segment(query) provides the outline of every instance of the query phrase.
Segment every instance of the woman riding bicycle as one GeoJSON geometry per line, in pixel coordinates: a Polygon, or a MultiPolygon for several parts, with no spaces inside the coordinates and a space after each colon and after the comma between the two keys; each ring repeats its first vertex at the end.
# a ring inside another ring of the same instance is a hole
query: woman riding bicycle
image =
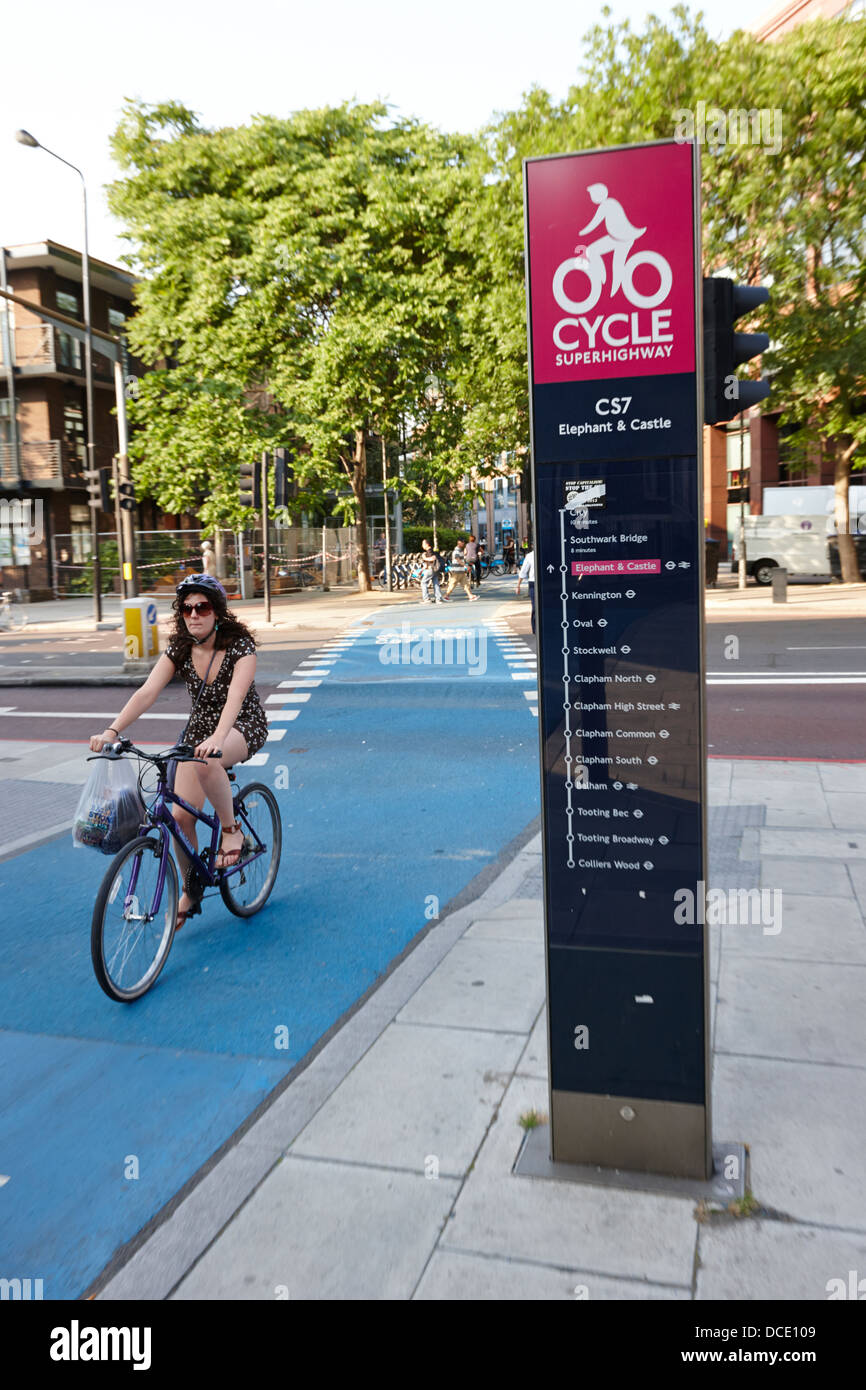
{"type": "MultiPolygon", "coordinates": [[[[166,653],[161,655],[145,683],[129,700],[111,726],[89,740],[92,751],[99,752],[150,707],[175,674],[182,674],[196,705],[181,741],[194,745],[195,757],[207,760],[200,763],[178,763],[174,786],[179,796],[200,809],[207,797],[221,821],[222,839],[215,867],[226,868],[238,863],[243,845],[243,830],[234,819],[232,789],[226,769],[253,756],[266,742],[269,727],[253,681],[256,667],[255,640],[245,625],[228,609],[225,589],[210,575],[190,575],[177,586],[174,604],[175,625],[166,653]],[[209,755],[221,753],[219,761],[209,755]]],[[[172,812],[188,840],[197,848],[196,823],[191,814],[176,806],[172,812]]],[[[176,929],[180,930],[189,915],[201,910],[186,890],[179,901],[176,929]]],[[[181,875],[185,883],[189,858],[176,846],[181,875]]]]}

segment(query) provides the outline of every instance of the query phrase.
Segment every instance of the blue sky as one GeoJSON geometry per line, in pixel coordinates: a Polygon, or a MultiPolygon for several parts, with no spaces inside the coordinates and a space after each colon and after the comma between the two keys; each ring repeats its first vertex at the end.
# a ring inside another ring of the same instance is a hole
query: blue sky
{"type": "MultiPolygon", "coordinates": [[[[561,98],[577,75],[583,34],[600,18],[600,8],[563,0],[438,0],[437,5],[411,6],[404,0],[336,0],[316,5],[263,0],[248,9],[223,0],[152,0],[146,5],[119,5],[116,0],[89,0],[75,8],[64,0],[44,0],[35,8],[15,4],[4,16],[4,73],[0,95],[0,242],[13,245],[50,238],[79,248],[82,240],[80,182],[73,173],[43,153],[14,143],[15,128],[28,128],[42,143],[82,169],[89,183],[91,255],[115,262],[125,249],[106,207],[102,186],[115,175],[107,143],[125,98],[177,99],[200,113],[205,125],[235,125],[260,112],[279,115],[350,99],[387,101],[403,114],[414,115],[447,130],[476,130],[497,111],[512,109],[535,83],[561,98]]],[[[719,37],[753,21],[761,10],[745,0],[711,0],[703,8],[708,29],[719,37]]],[[[668,15],[670,4],[648,6],[637,0],[610,0],[615,19],[628,16],[640,28],[648,12],[668,15]]]]}

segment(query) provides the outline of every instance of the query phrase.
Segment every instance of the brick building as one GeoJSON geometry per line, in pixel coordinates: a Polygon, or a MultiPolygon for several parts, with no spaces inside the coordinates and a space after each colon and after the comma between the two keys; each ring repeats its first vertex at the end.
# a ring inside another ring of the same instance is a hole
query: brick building
{"type": "MultiPolygon", "coordinates": [[[[84,344],[60,324],[46,321],[20,303],[0,298],[0,501],[6,524],[0,530],[0,583],[4,588],[28,587],[33,599],[52,597],[55,584],[53,548],[80,562],[90,555],[90,512],[85,478],[86,414],[84,344]],[[41,513],[42,524],[27,546],[25,533],[10,527],[9,518],[22,515],[12,504],[30,500],[34,519],[41,513]]],[[[12,296],[81,321],[83,316],[82,260],[80,253],[50,241],[0,249],[0,282],[12,296]]],[[[135,282],[129,271],[90,258],[91,316],[93,330],[118,335],[131,311],[135,282]]],[[[116,397],[113,361],[99,351],[100,339],[94,335],[93,354],[95,465],[110,466],[118,447],[116,419],[112,413],[116,397]]],[[[98,515],[99,530],[115,533],[114,513],[98,515]]],[[[142,374],[144,368],[134,358],[124,362],[124,373],[142,374]]],[[[151,508],[145,504],[149,519],[138,518],[139,525],[154,524],[151,508]]]]}

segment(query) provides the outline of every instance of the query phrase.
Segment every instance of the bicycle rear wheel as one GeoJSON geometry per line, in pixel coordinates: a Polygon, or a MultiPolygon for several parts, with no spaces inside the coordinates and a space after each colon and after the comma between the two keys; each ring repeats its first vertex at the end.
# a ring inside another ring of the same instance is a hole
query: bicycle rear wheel
{"type": "Polygon", "coordinates": [[[97,896],[92,920],[91,941],[92,961],[97,980],[106,994],[114,1000],[127,1003],[139,998],[151,988],[164,965],[171,947],[177,915],[178,895],[177,871],[171,855],[167,853],[164,883],[158,892],[163,854],[163,837],[141,836],[132,841],[117,854],[109,866],[97,896]]]}
{"type": "Polygon", "coordinates": [[[220,879],[219,886],[223,901],[233,914],[244,917],[252,916],[263,907],[272,890],[278,871],[281,853],[281,818],[276,799],[268,787],[260,783],[253,783],[240,790],[235,803],[236,817],[245,833],[239,868],[231,870],[220,879]],[[260,850],[264,850],[248,863],[248,856],[260,850]]]}

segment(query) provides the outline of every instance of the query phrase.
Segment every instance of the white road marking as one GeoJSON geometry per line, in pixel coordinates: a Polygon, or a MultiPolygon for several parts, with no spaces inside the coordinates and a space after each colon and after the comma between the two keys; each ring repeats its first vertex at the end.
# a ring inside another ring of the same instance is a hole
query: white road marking
{"type": "MultiPolygon", "coordinates": [[[[0,716],[5,717],[36,718],[40,717],[66,720],[72,718],[83,718],[93,720],[109,720],[116,715],[116,710],[111,713],[99,712],[59,711],[26,711],[12,708],[8,711],[0,710],[0,716]]],[[[145,713],[138,716],[139,719],[150,720],[170,720],[175,721],[189,718],[189,710],[175,712],[145,713]]]]}
{"type": "Polygon", "coordinates": [[[283,728],[270,729],[267,735],[267,742],[274,742],[282,740],[285,736],[287,731],[283,728]]]}
{"type": "Polygon", "coordinates": [[[536,678],[535,674],[524,673],[520,672],[512,672],[512,679],[518,681],[522,680],[535,682],[536,678]]]}
{"type": "Polygon", "coordinates": [[[315,679],[300,677],[279,682],[277,689],[295,688],[310,689],[320,686],[322,682],[321,678],[315,679]]]}
{"type": "Polygon", "coordinates": [[[247,767],[256,766],[263,766],[268,764],[270,754],[262,753],[261,752],[252,756],[246,760],[243,766],[247,767]]]}
{"type": "Polygon", "coordinates": [[[777,685],[781,686],[800,685],[821,685],[866,684],[866,675],[857,677],[815,677],[779,679],[775,678],[715,679],[708,678],[707,685],[734,687],[742,685],[777,685]]]}
{"type": "Polygon", "coordinates": [[[270,710],[266,711],[266,718],[269,723],[279,721],[287,721],[296,719],[301,710],[287,710],[270,710]]]}
{"type": "Polygon", "coordinates": [[[822,670],[818,671],[796,670],[789,672],[776,671],[771,673],[765,669],[760,671],[727,669],[707,672],[708,677],[727,677],[731,679],[738,679],[744,677],[765,677],[772,674],[773,678],[786,676],[795,677],[812,676],[816,677],[847,676],[866,676],[866,671],[849,670],[845,671],[822,670]]]}
{"type": "Polygon", "coordinates": [[[305,693],[291,694],[287,692],[279,695],[271,695],[266,698],[266,704],[283,704],[290,700],[296,702],[309,700],[311,697],[309,693],[305,693]]]}

